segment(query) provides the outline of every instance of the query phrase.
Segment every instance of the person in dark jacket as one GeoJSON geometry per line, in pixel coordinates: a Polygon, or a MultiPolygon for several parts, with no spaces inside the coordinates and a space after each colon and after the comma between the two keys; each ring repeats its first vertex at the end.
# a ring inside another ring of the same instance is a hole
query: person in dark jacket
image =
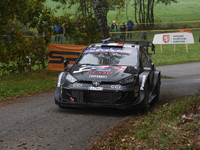
{"type": "Polygon", "coordinates": [[[63,30],[63,26],[59,26],[59,32],[58,30],[60,44],[63,44],[63,35],[64,31],[63,30]]]}
{"type": "Polygon", "coordinates": [[[125,41],[125,38],[126,26],[124,21],[121,27],[120,26],[120,31],[123,32],[125,32],[121,34],[121,38],[125,41]]]}
{"type": "Polygon", "coordinates": [[[59,41],[59,36],[57,35],[59,31],[59,26],[58,25],[54,25],[53,29],[55,36],[55,43],[58,43],[59,41]]]}
{"type": "Polygon", "coordinates": [[[131,18],[129,18],[129,21],[127,23],[128,30],[129,32],[127,38],[129,39],[130,38],[131,40],[132,36],[132,33],[131,33],[133,30],[134,24],[131,18]]]}

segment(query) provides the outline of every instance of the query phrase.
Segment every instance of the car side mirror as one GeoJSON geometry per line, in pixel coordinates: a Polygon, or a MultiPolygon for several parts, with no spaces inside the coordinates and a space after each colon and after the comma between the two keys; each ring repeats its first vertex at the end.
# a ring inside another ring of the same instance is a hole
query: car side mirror
{"type": "Polygon", "coordinates": [[[64,68],[67,68],[68,66],[68,61],[66,60],[64,60],[64,68]]]}

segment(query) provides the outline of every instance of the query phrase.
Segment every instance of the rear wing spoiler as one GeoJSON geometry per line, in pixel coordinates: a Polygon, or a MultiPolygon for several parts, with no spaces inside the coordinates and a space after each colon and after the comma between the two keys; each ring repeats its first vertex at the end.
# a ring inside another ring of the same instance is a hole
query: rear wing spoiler
{"type": "Polygon", "coordinates": [[[105,40],[102,40],[103,43],[120,43],[131,44],[135,44],[140,45],[146,47],[148,53],[148,47],[153,47],[151,49],[154,53],[155,55],[155,48],[154,44],[150,42],[140,41],[111,41],[107,40],[109,41],[105,40]]]}

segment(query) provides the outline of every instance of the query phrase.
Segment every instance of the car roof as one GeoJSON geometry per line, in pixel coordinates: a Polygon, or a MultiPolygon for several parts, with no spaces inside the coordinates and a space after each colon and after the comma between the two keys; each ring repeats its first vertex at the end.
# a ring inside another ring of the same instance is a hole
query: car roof
{"type": "Polygon", "coordinates": [[[139,45],[130,44],[118,43],[95,43],[97,44],[92,44],[87,47],[88,51],[90,49],[105,49],[109,48],[110,50],[110,48],[115,49],[121,49],[122,51],[125,50],[129,49],[130,50],[134,50],[138,51],[139,49],[139,45]]]}
{"type": "Polygon", "coordinates": [[[143,42],[137,41],[105,41],[102,43],[95,43],[90,45],[85,49],[101,48],[107,48],[105,47],[112,48],[110,47],[115,48],[133,48],[137,50],[139,50],[140,45],[141,46],[145,47],[146,45],[146,50],[148,54],[148,47],[152,47],[152,52],[153,50],[155,54],[155,48],[154,44],[153,44],[150,42],[145,42],[141,41],[143,42]]]}

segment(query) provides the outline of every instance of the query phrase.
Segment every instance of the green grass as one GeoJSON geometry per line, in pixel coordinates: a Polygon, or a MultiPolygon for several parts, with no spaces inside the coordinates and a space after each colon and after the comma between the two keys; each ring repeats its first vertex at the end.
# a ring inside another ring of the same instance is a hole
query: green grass
{"type": "Polygon", "coordinates": [[[0,81],[0,101],[6,99],[11,98],[15,98],[21,96],[25,96],[29,95],[43,91],[48,91],[46,90],[54,89],[56,85],[57,77],[59,73],[60,72],[54,71],[41,70],[39,71],[33,71],[27,72],[23,74],[15,74],[3,76],[1,76],[0,81]]]}
{"type": "Polygon", "coordinates": [[[195,114],[199,112],[198,108],[200,105],[200,93],[194,96],[190,97],[183,98],[169,104],[165,104],[152,109],[148,114],[131,116],[114,128],[113,130],[109,131],[99,143],[90,149],[122,149],[122,148],[130,150],[139,149],[190,149],[188,148],[198,149],[200,145],[199,140],[200,133],[199,131],[200,121],[194,118],[190,121],[186,121],[182,120],[182,115],[188,113],[188,114],[195,113],[195,114]]]}
{"type": "Polygon", "coordinates": [[[55,14],[53,15],[58,16],[60,16],[66,14],[64,13],[68,13],[75,14],[77,6],[79,5],[77,4],[75,4],[75,5],[71,7],[71,9],[68,8],[68,5],[66,5],[66,7],[62,4],[58,2],[55,2],[51,0],[47,0],[45,3],[45,7],[46,6],[49,8],[56,10],[55,14]]]}
{"type": "MultiPolygon", "coordinates": [[[[154,10],[154,16],[155,20],[162,20],[163,24],[165,22],[173,22],[184,21],[199,20],[199,18],[200,12],[198,11],[200,6],[200,4],[198,0],[194,0],[190,1],[186,0],[178,0],[178,3],[172,3],[169,5],[165,5],[161,3],[155,5],[154,10]]],[[[123,22],[127,22],[128,20],[128,18],[133,18],[132,19],[135,23],[134,18],[135,18],[134,11],[134,6],[132,6],[134,0],[130,0],[130,1],[127,8],[127,14],[126,11],[121,13],[117,20],[118,23],[123,22]]],[[[113,20],[116,20],[117,11],[109,11],[107,19],[108,19],[108,23],[111,24],[113,20]]]]}
{"type": "MultiPolygon", "coordinates": [[[[164,23],[165,22],[175,22],[186,21],[199,20],[200,12],[199,10],[200,6],[199,0],[194,0],[190,1],[186,0],[178,0],[178,3],[172,3],[169,5],[165,5],[161,3],[155,5],[154,12],[154,16],[155,20],[160,20],[164,23]]],[[[128,18],[132,18],[134,22],[134,6],[132,6],[134,0],[126,0],[125,11],[120,13],[120,15],[117,20],[116,18],[118,11],[118,10],[113,11],[109,11],[107,18],[108,19],[108,23],[109,25],[111,24],[114,19],[115,21],[116,19],[117,23],[126,22],[128,21],[128,18]]],[[[47,0],[47,1],[45,4],[47,7],[52,8],[57,10],[57,13],[54,14],[58,16],[65,14],[63,13],[68,12],[74,14],[77,6],[79,4],[77,4],[70,9],[67,8],[63,10],[61,6],[61,9],[56,9],[56,8],[58,5],[63,6],[63,5],[57,2],[52,2],[51,0],[47,0]]]]}

